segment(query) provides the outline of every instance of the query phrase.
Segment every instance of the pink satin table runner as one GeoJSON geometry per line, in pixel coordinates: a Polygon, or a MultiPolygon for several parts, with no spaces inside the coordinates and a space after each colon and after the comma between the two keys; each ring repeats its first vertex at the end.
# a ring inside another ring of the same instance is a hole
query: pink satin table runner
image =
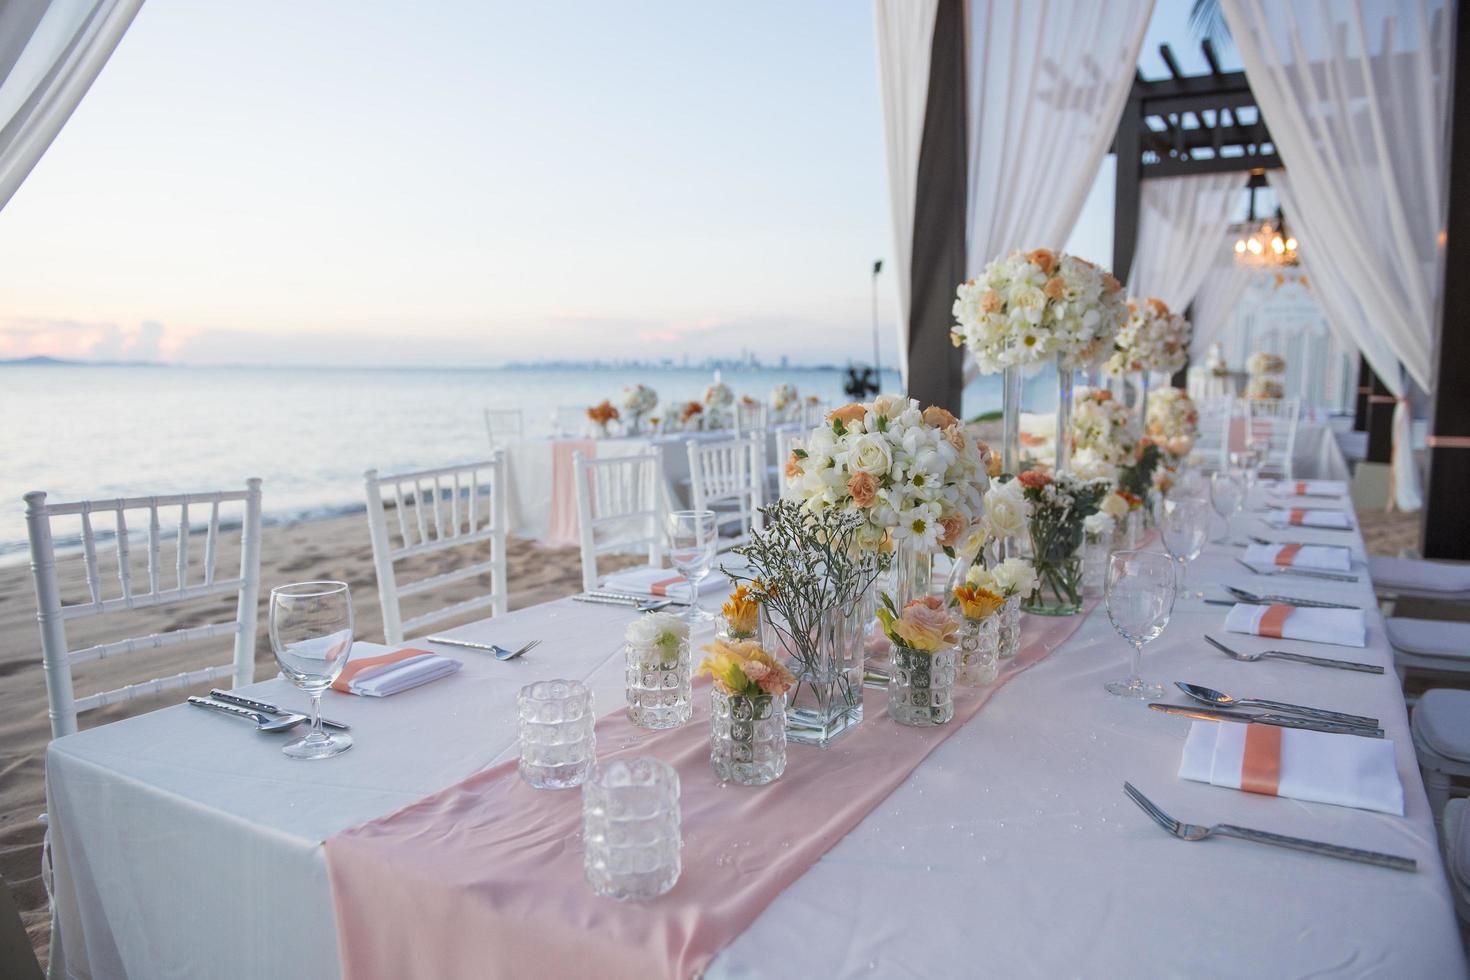
{"type": "Polygon", "coordinates": [[[886,714],[886,691],[865,689],[865,721],[827,749],[791,744],[785,776],[764,788],[719,784],[709,765],[709,686],[696,687],[694,720],[681,728],[655,733],[634,727],[619,708],[596,725],[600,759],[653,754],[677,768],[682,783],[683,872],[673,890],[649,902],[625,903],[595,896],[583,878],[580,791],[537,791],[519,778],[516,761],[504,762],[397,812],[334,836],[325,843],[343,974],[349,980],[396,980],[407,977],[461,978],[582,976],[639,978],[696,976],[784,890],[870,813],[1008,680],[1052,654],[1078,628],[1096,603],[1091,600],[1081,616],[1023,618],[1023,647],[989,687],[958,689],[954,721],[933,729],[897,726],[886,714]]]}
{"type": "Polygon", "coordinates": [[[576,440],[555,440],[552,444],[551,498],[546,535],[543,543],[548,546],[576,546],[580,544],[580,536],[573,454],[579,451],[587,458],[596,457],[596,441],[589,439],[576,440]]]}

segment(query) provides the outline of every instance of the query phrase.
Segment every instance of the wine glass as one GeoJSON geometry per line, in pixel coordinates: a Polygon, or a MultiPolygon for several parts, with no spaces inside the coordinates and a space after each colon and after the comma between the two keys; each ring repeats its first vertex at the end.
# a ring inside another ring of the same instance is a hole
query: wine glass
{"type": "Polygon", "coordinates": [[[1232,517],[1241,510],[1244,498],[1245,488],[1242,476],[1233,470],[1223,469],[1217,471],[1211,476],[1209,494],[1211,503],[1216,513],[1224,519],[1225,525],[1224,530],[1219,538],[1213,539],[1217,542],[1224,542],[1229,537],[1232,517]]]}
{"type": "Polygon", "coordinates": [[[1140,676],[1142,646],[1160,635],[1169,622],[1177,590],[1174,563],[1168,556],[1154,552],[1134,551],[1117,551],[1110,556],[1105,588],[1105,603],[1110,621],[1117,632],[1132,644],[1131,673],[1127,679],[1106,683],[1107,691],[1116,696],[1148,700],[1163,698],[1163,685],[1145,683],[1140,676]]]}
{"type": "Polygon", "coordinates": [[[717,553],[718,539],[718,518],[713,510],[680,510],[669,513],[669,553],[672,564],[687,580],[691,593],[686,617],[691,626],[715,619],[714,615],[699,607],[699,584],[711,570],[717,553]]]}
{"type": "Polygon", "coordinates": [[[1160,500],[1157,508],[1156,519],[1166,551],[1180,566],[1177,578],[1179,597],[1203,598],[1203,592],[1190,592],[1187,588],[1187,565],[1200,555],[1209,533],[1210,505],[1208,501],[1193,497],[1167,497],[1160,500]]]}
{"type": "Polygon", "coordinates": [[[284,585],[271,590],[269,606],[269,630],[275,658],[285,675],[310,697],[312,730],[306,735],[284,746],[282,750],[288,757],[299,759],[319,759],[336,755],[352,747],[352,737],[342,732],[327,733],[323,731],[320,710],[321,695],[340,675],[349,658],[353,639],[353,612],[349,588],[345,582],[320,581],[284,585]]]}

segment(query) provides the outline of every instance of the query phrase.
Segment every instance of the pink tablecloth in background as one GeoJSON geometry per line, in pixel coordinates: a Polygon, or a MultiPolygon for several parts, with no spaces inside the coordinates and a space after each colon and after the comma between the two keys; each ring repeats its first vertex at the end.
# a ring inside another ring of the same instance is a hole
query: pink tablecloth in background
{"type": "Polygon", "coordinates": [[[573,454],[579,451],[587,458],[596,458],[596,441],[589,439],[577,440],[557,440],[552,443],[552,463],[551,502],[546,535],[544,542],[547,546],[580,546],[580,536],[573,454]]]}
{"type": "Polygon", "coordinates": [[[649,902],[622,903],[596,896],[583,879],[580,792],[534,790],[519,778],[515,761],[496,766],[411,806],[333,837],[325,844],[344,977],[354,980],[556,976],[695,977],[785,889],[900,785],[934,748],[975,715],[996,689],[1058,648],[1086,617],[1024,618],[1024,647],[990,687],[957,691],[955,719],[938,729],[900,727],[886,715],[886,692],[865,690],[866,720],[826,750],[792,744],[785,776],[764,788],[720,784],[710,768],[708,687],[697,689],[695,718],[683,728],[656,733],[634,728],[621,710],[605,717],[596,726],[601,759],[650,754],[676,766],[682,783],[683,874],[671,892],[649,902]]]}

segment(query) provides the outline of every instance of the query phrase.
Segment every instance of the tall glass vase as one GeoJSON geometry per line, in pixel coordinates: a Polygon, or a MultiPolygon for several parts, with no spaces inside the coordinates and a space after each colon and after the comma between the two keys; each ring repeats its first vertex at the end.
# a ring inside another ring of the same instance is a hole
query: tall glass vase
{"type": "Polygon", "coordinates": [[[1072,444],[1072,417],[1075,370],[1063,356],[1059,355],[1056,362],[1058,391],[1056,420],[1055,455],[1055,472],[1060,473],[1065,472],[1069,469],[1072,444]]]}
{"type": "Polygon", "coordinates": [[[933,553],[912,546],[907,541],[896,543],[893,552],[892,574],[893,578],[892,594],[900,611],[911,600],[927,595],[932,591],[933,553]]]}
{"type": "Polygon", "coordinates": [[[787,694],[786,727],[788,741],[825,747],[863,720],[863,689],[865,625],[876,616],[876,589],[871,589],[848,607],[835,606],[822,611],[811,634],[791,630],[779,615],[768,609],[762,611],[761,644],[766,651],[784,658],[796,681],[787,694]]]}
{"type": "MultiPolygon", "coordinates": [[[[1020,366],[1014,365],[1004,368],[1002,378],[1002,471],[1013,476],[1019,472],[1019,450],[1020,418],[1022,410],[1022,375],[1020,366]]],[[[998,549],[1001,558],[1016,557],[1020,554],[1019,542],[1013,537],[1005,537],[998,542],[998,549]]]]}
{"type": "Polygon", "coordinates": [[[1139,373],[1137,387],[1137,403],[1136,407],[1138,423],[1138,431],[1140,436],[1148,434],[1148,406],[1151,378],[1151,371],[1145,370],[1139,373]]]}

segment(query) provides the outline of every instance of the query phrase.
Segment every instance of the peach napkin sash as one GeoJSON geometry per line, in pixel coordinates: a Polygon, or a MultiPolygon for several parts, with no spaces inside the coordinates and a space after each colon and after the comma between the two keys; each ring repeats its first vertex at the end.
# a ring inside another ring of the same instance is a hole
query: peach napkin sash
{"type": "Polygon", "coordinates": [[[1299,526],[1303,524],[1307,510],[1300,508],[1294,508],[1290,510],[1289,519],[1289,523],[1295,526],[1299,526]]]}
{"type": "Polygon", "coordinates": [[[350,687],[351,681],[360,674],[375,667],[400,662],[407,659],[432,654],[432,651],[411,648],[399,650],[373,657],[350,661],[332,685],[333,689],[342,693],[352,693],[350,687]]]}
{"type": "Polygon", "coordinates": [[[1260,618],[1257,632],[1261,637],[1282,638],[1282,631],[1287,620],[1295,610],[1293,606],[1282,604],[1272,604],[1265,609],[1260,618]]]}
{"type": "Polygon", "coordinates": [[[649,588],[650,594],[661,597],[666,597],[668,588],[686,581],[684,577],[681,575],[655,582],[649,588]]]}
{"type": "Polygon", "coordinates": [[[1292,565],[1297,555],[1304,546],[1300,543],[1291,543],[1283,545],[1274,558],[1275,565],[1282,567],[1288,567],[1292,565]]]}
{"type": "Polygon", "coordinates": [[[1276,796],[1278,792],[1281,772],[1281,753],[1283,729],[1277,726],[1258,724],[1249,724],[1246,731],[1241,771],[1241,790],[1248,792],[1276,796]]]}
{"type": "Polygon", "coordinates": [[[1295,485],[1295,495],[1307,495],[1307,483],[1298,481],[1295,485]]]}

